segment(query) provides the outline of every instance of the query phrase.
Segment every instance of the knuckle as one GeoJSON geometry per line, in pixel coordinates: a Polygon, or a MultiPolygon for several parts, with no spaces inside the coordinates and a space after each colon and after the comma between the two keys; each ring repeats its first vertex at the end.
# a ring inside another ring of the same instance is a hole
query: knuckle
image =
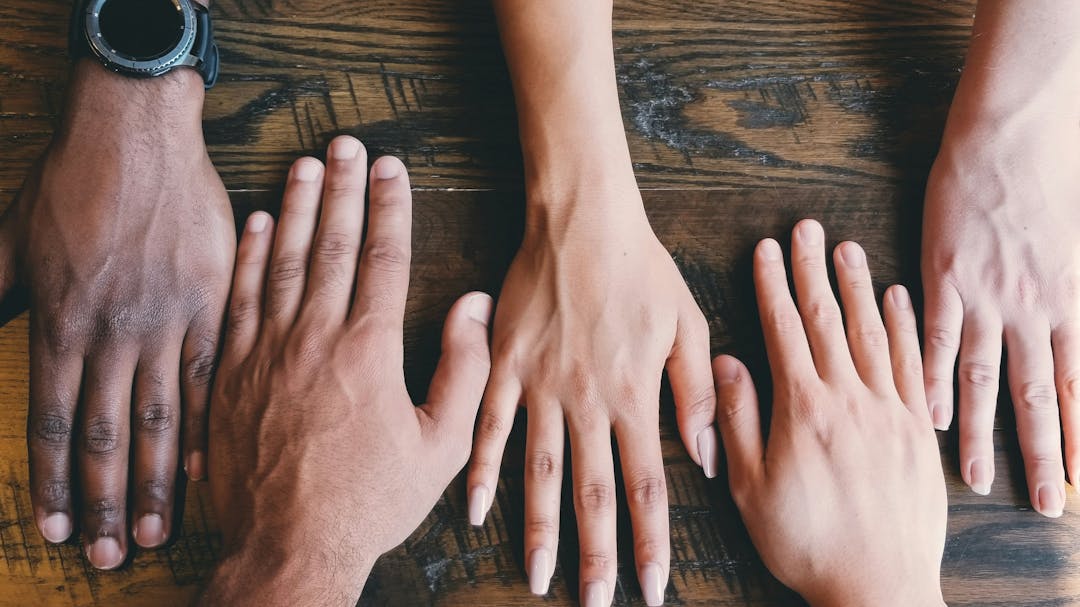
{"type": "Polygon", "coordinates": [[[231,321],[228,325],[234,334],[239,326],[249,324],[258,317],[259,309],[259,303],[257,299],[253,297],[235,297],[231,303],[229,313],[231,321]]]}
{"type": "MultiPolygon", "coordinates": [[[[922,376],[923,372],[922,359],[916,354],[905,354],[898,357],[896,365],[898,375],[915,376],[922,376]]],[[[948,381],[951,381],[951,376],[948,381]]]]}
{"type": "Polygon", "coordinates": [[[647,476],[635,481],[630,488],[629,497],[631,504],[650,509],[665,505],[667,496],[666,489],[666,483],[662,478],[654,476],[647,476]]]}
{"type": "Polygon", "coordinates": [[[114,454],[119,450],[121,443],[120,430],[119,426],[114,419],[100,416],[88,421],[84,431],[84,450],[88,455],[103,456],[114,454]]]}
{"type": "Polygon", "coordinates": [[[345,263],[355,259],[358,253],[358,249],[354,239],[343,233],[331,232],[319,236],[315,243],[312,252],[313,259],[319,262],[335,264],[345,263]]]}
{"type": "Polygon", "coordinates": [[[40,442],[51,447],[67,447],[70,443],[72,432],[72,421],[69,417],[57,413],[45,412],[31,417],[31,435],[40,442]]]}
{"type": "Polygon", "coordinates": [[[601,482],[579,484],[575,494],[579,510],[585,515],[602,515],[607,513],[613,508],[615,491],[611,485],[601,482]]]}
{"type": "Polygon", "coordinates": [[[999,369],[998,365],[984,362],[974,361],[969,361],[960,364],[960,376],[963,382],[974,387],[988,389],[997,387],[999,380],[999,369]]]}
{"type": "Polygon", "coordinates": [[[581,566],[582,570],[600,571],[606,571],[612,566],[613,562],[611,555],[605,552],[588,552],[581,555],[581,566]]]}
{"type": "Polygon", "coordinates": [[[926,340],[928,345],[934,348],[950,351],[959,347],[959,335],[955,332],[951,330],[939,327],[933,327],[926,330],[926,340]]]}
{"type": "Polygon", "coordinates": [[[880,325],[871,323],[872,324],[861,325],[857,326],[854,331],[856,339],[861,343],[870,348],[881,348],[888,345],[887,335],[884,330],[880,325]]]}
{"type": "Polygon", "coordinates": [[[504,435],[505,425],[499,415],[489,411],[487,411],[481,414],[477,429],[478,438],[482,441],[494,442],[501,439],[504,435]]]}
{"type": "Polygon", "coordinates": [[[525,525],[526,534],[547,538],[554,537],[557,531],[556,523],[553,517],[546,515],[534,515],[530,516],[525,525]]]}
{"type": "Polygon", "coordinates": [[[411,198],[407,189],[403,192],[395,190],[390,192],[385,191],[375,196],[370,196],[370,202],[371,206],[387,208],[394,208],[406,206],[411,203],[411,198]]]}
{"type": "Polygon", "coordinates": [[[1074,402],[1080,400],[1080,374],[1075,372],[1063,378],[1061,397],[1074,402]]]}
{"type": "Polygon", "coordinates": [[[268,275],[268,279],[271,284],[288,285],[293,285],[303,280],[306,274],[307,266],[306,260],[297,255],[286,255],[279,258],[275,258],[271,263],[268,275]]]}
{"type": "Polygon", "coordinates": [[[117,524],[123,521],[126,511],[125,503],[123,499],[115,497],[107,497],[87,501],[86,509],[87,513],[92,521],[100,526],[109,526],[117,524]]]}
{"type": "Polygon", "coordinates": [[[68,480],[64,479],[49,479],[41,483],[38,488],[37,497],[42,501],[41,505],[50,510],[61,510],[66,509],[70,499],[70,484],[68,480]]]}
{"type": "Polygon", "coordinates": [[[839,309],[835,302],[823,298],[813,301],[808,304],[804,313],[807,320],[815,325],[825,327],[835,326],[839,322],[841,317],[839,309]]]}
{"type": "Polygon", "coordinates": [[[75,316],[64,313],[49,316],[43,324],[43,331],[44,341],[52,352],[60,355],[75,352],[80,328],[75,316]]]}
{"type": "Polygon", "coordinates": [[[209,352],[193,355],[187,362],[184,373],[186,382],[191,386],[199,388],[204,388],[209,386],[212,382],[216,365],[216,352],[209,352]]]}
{"type": "Polygon", "coordinates": [[[172,484],[163,478],[153,478],[142,482],[138,487],[137,494],[142,500],[148,503],[159,507],[167,504],[171,501],[172,493],[172,484]]]}
{"type": "Polygon", "coordinates": [[[635,538],[634,543],[634,553],[640,562],[646,562],[651,560],[655,560],[654,557],[663,553],[669,549],[668,542],[664,541],[660,538],[643,533],[642,537],[635,538]]]}
{"type": "Polygon", "coordinates": [[[368,267],[378,271],[393,272],[398,271],[407,266],[409,262],[409,253],[396,241],[386,238],[382,238],[369,241],[366,245],[363,257],[363,263],[368,267]]]}
{"type": "Polygon", "coordinates": [[[1019,402],[1015,404],[1024,411],[1028,413],[1042,415],[1057,411],[1057,395],[1054,386],[1040,381],[1032,381],[1023,384],[1019,392],[1019,402]]]}
{"type": "Polygon", "coordinates": [[[704,385],[699,388],[687,405],[683,407],[685,414],[695,419],[713,419],[716,409],[716,395],[715,390],[712,385],[704,385]]]}
{"type": "Polygon", "coordinates": [[[528,457],[527,468],[534,481],[549,481],[561,479],[561,466],[556,458],[551,452],[544,450],[535,450],[530,452],[528,457]]]}
{"type": "Polygon", "coordinates": [[[136,420],[138,431],[145,434],[154,435],[164,434],[175,427],[176,417],[173,407],[167,404],[159,402],[152,402],[141,405],[136,411],[136,420]]]}
{"type": "Polygon", "coordinates": [[[767,315],[767,323],[771,330],[777,334],[783,336],[791,336],[798,335],[803,329],[801,318],[796,314],[791,311],[784,309],[772,309],[767,315]]]}

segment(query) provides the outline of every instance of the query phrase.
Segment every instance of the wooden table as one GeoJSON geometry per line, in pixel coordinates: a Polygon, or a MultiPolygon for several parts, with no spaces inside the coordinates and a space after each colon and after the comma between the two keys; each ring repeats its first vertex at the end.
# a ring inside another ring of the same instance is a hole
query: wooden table
{"type": "MultiPolygon", "coordinates": [[[[858,239],[866,246],[879,290],[896,280],[917,288],[921,198],[970,33],[974,0],[760,0],[756,2],[680,0],[617,0],[615,41],[624,118],[650,217],[711,322],[713,350],[746,356],[759,380],[767,378],[750,281],[750,249],[761,236],[786,237],[795,220],[809,215],[823,221],[831,241],[858,239]]],[[[300,154],[318,154],[335,134],[361,136],[373,154],[397,153],[409,164],[417,191],[414,267],[406,335],[410,389],[421,399],[433,369],[441,320],[455,296],[471,288],[496,290],[518,243],[523,222],[521,172],[512,96],[488,0],[213,1],[224,65],[221,83],[208,96],[205,127],[211,154],[233,196],[238,218],[259,207],[275,211],[287,165],[300,154]]],[[[89,568],[76,543],[48,548],[33,527],[24,439],[27,392],[27,318],[22,315],[0,331],[0,548],[3,605],[183,605],[194,595],[220,552],[220,538],[204,485],[188,490],[182,532],[167,549],[138,553],[124,570],[105,574],[89,568]]],[[[949,486],[950,516],[943,577],[946,598],[952,605],[1080,605],[1080,539],[1075,496],[1061,520],[1046,520],[1030,510],[1007,401],[1003,399],[996,437],[998,478],[991,497],[976,497],[959,481],[955,430],[939,435],[949,486]]],[[[557,571],[546,601],[529,596],[522,560],[522,434],[520,426],[512,438],[493,514],[482,529],[469,528],[460,478],[410,541],[378,562],[360,604],[367,605],[575,605],[577,556],[572,515],[565,517],[557,571]]],[[[664,394],[662,431],[671,503],[673,560],[667,598],[672,605],[786,605],[800,602],[765,572],[748,540],[722,479],[707,483],[676,440],[670,394],[664,394]]],[[[65,37],[70,1],[6,0],[0,8],[0,200],[9,203],[58,122],[66,76],[65,37]]],[[[624,506],[620,532],[622,555],[616,605],[643,605],[633,568],[624,506]]]]}

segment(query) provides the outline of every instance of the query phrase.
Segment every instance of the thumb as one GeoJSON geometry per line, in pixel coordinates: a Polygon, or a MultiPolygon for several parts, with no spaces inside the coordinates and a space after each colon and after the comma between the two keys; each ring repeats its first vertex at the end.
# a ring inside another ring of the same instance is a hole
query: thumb
{"type": "Polygon", "coordinates": [[[713,368],[717,391],[719,426],[728,463],[729,481],[734,491],[737,486],[744,489],[758,477],[764,460],[764,449],[758,397],[750,374],[741,362],[731,356],[723,355],[714,359],[713,368]]]}
{"type": "Polygon", "coordinates": [[[420,408],[430,420],[429,430],[434,434],[430,437],[436,444],[445,446],[454,461],[460,459],[463,465],[467,459],[474,422],[487,383],[491,364],[488,331],[493,305],[492,298],[484,293],[475,292],[465,295],[456,302],[449,313],[444,327],[442,341],[442,354],[429,390],[428,402],[420,408]]]}

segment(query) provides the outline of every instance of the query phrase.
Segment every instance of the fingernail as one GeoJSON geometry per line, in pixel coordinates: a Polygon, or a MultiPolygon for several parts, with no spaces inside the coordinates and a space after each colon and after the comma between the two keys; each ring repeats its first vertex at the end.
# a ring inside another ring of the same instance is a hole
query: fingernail
{"type": "Polygon", "coordinates": [[[331,157],[337,160],[351,160],[356,158],[361,147],[361,142],[353,137],[339,137],[332,142],[330,153],[331,157]]]}
{"type": "Polygon", "coordinates": [[[894,305],[897,309],[904,310],[910,309],[912,306],[910,295],[908,291],[905,287],[896,284],[890,291],[891,297],[894,305]]]}
{"type": "Polygon", "coordinates": [[[663,577],[663,569],[657,563],[650,563],[641,568],[640,578],[640,582],[644,599],[649,607],[657,607],[664,604],[665,585],[663,577]]]}
{"type": "Polygon", "coordinates": [[[374,170],[375,177],[380,180],[388,180],[396,178],[401,174],[403,166],[400,160],[393,157],[385,157],[380,159],[375,163],[374,170]]]}
{"type": "Polygon", "coordinates": [[[854,269],[862,269],[865,265],[866,259],[864,250],[858,244],[851,242],[845,243],[841,251],[841,257],[848,266],[854,269]]]}
{"type": "Polygon", "coordinates": [[[308,182],[316,180],[321,170],[318,162],[311,159],[305,159],[294,163],[292,176],[295,180],[308,182]]]}
{"type": "Polygon", "coordinates": [[[148,514],[141,517],[133,530],[133,535],[135,540],[138,545],[144,548],[153,548],[161,545],[166,541],[166,536],[162,517],[156,514],[148,514]]]}
{"type": "Polygon", "coordinates": [[[537,548],[530,552],[528,566],[530,590],[532,594],[540,596],[547,595],[550,583],[551,559],[549,550],[545,548],[537,548]]]}
{"type": "Polygon", "coordinates": [[[468,313],[471,318],[485,326],[489,326],[492,311],[493,301],[489,295],[485,294],[476,294],[471,297],[468,303],[468,313]]]}
{"type": "Polygon", "coordinates": [[[249,216],[247,224],[247,231],[254,234],[263,232],[267,226],[268,218],[264,213],[258,212],[249,216]]]}
{"type": "Polygon", "coordinates": [[[122,564],[124,557],[117,539],[110,537],[101,537],[87,547],[86,554],[92,566],[98,569],[105,570],[114,569],[122,564]]]}
{"type": "Polygon", "coordinates": [[[719,358],[715,367],[715,379],[718,384],[724,384],[731,383],[738,380],[740,371],[738,363],[732,358],[726,356],[719,358]]]}
{"type": "Polygon", "coordinates": [[[989,494],[991,489],[993,474],[990,464],[984,458],[976,458],[970,463],[969,474],[970,488],[976,493],[984,496],[989,494]]]}
{"type": "Polygon", "coordinates": [[[47,516],[44,520],[42,526],[42,535],[48,542],[56,544],[63,543],[70,537],[72,530],[71,520],[66,513],[54,513],[47,516]]]}
{"type": "Polygon", "coordinates": [[[185,464],[185,471],[189,479],[193,481],[199,481],[205,479],[205,459],[204,454],[200,451],[193,451],[187,458],[185,464]]]}
{"type": "Polygon", "coordinates": [[[479,485],[470,490],[468,507],[470,524],[474,526],[483,526],[488,506],[488,490],[485,486],[479,485]]]}
{"type": "Polygon", "coordinates": [[[606,583],[597,581],[591,582],[586,585],[582,602],[582,607],[608,607],[606,588],[606,583]]]}
{"type": "Polygon", "coordinates": [[[800,238],[804,244],[811,245],[817,245],[821,243],[823,239],[823,229],[820,224],[815,221],[804,221],[799,224],[798,233],[800,238]]]}
{"type": "Polygon", "coordinates": [[[1046,517],[1055,518],[1062,516],[1065,498],[1062,488],[1049,485],[1043,485],[1038,488],[1037,493],[1038,503],[1037,510],[1046,517]]]}
{"type": "Polygon", "coordinates": [[[763,260],[775,261],[780,259],[782,254],[779,244],[774,239],[764,239],[759,246],[760,254],[763,260]]]}
{"type": "Polygon", "coordinates": [[[706,477],[710,479],[715,478],[717,473],[718,462],[717,435],[714,427],[711,426],[699,432],[697,439],[698,452],[702,468],[706,477]]]}
{"type": "Polygon", "coordinates": [[[931,414],[933,423],[936,429],[940,431],[948,431],[951,421],[945,406],[939,403],[934,403],[931,407],[931,414]]]}

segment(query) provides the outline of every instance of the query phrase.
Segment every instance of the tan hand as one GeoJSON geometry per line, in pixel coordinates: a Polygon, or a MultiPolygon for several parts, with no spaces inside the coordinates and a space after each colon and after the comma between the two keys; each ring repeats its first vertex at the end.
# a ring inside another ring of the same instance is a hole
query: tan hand
{"type": "Polygon", "coordinates": [[[276,235],[265,213],[252,215],[240,245],[229,313],[229,330],[214,391],[211,421],[210,482],[214,506],[222,525],[225,557],[207,592],[206,603],[228,605],[352,605],[358,600],[368,571],[377,557],[402,542],[419,525],[468,458],[473,424],[489,371],[487,328],[493,302],[483,293],[468,294],[450,311],[444,332],[442,358],[431,385],[426,406],[414,407],[404,383],[402,329],[410,271],[411,192],[404,166],[394,157],[381,158],[372,168],[367,233],[361,249],[368,156],[358,140],[342,136],[331,143],[327,169],[312,157],[298,160],[291,169],[276,235]]]}

